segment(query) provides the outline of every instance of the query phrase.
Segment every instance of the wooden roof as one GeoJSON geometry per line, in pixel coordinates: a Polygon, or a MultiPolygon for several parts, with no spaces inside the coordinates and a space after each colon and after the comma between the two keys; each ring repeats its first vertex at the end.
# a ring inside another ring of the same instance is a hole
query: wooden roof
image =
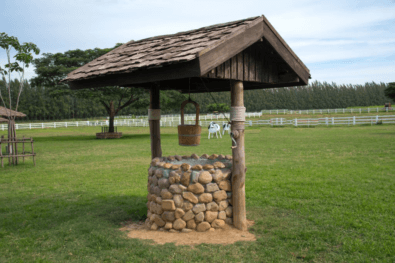
{"type": "Polygon", "coordinates": [[[0,123],[4,122],[8,122],[8,119],[5,119],[0,117],[0,123]]]}
{"type": "Polygon", "coordinates": [[[19,117],[26,117],[26,114],[12,110],[10,110],[4,107],[0,106],[0,116],[7,117],[10,115],[12,116],[19,117]]]}
{"type": "MultiPolygon", "coordinates": [[[[68,74],[62,82],[66,82],[74,89],[112,85],[149,87],[153,82],[160,83],[161,89],[177,89],[182,91],[203,92],[202,86],[208,86],[211,91],[229,90],[229,79],[240,79],[240,74],[226,77],[225,74],[217,74],[210,76],[220,66],[240,54],[246,54],[245,50],[254,45],[254,52],[250,54],[250,58],[255,58],[251,74],[254,78],[242,76],[241,80],[246,81],[245,89],[301,85],[306,85],[310,76],[309,70],[290,48],[275,30],[264,16],[250,18],[211,26],[170,35],[158,36],[137,41],[131,41],[117,48],[68,74]],[[274,76],[266,78],[256,78],[255,75],[264,75],[256,70],[261,69],[274,76]],[[254,57],[259,53],[258,60],[254,57]],[[271,65],[265,69],[266,64],[271,65]]],[[[244,61],[244,55],[243,62],[239,67],[246,67],[250,61],[244,61]]]]}

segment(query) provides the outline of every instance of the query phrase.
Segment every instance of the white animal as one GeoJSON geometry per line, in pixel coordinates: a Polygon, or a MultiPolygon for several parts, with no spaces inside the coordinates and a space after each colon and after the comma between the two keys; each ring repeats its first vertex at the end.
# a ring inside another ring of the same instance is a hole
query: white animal
{"type": "Polygon", "coordinates": [[[230,130],[231,124],[227,123],[224,123],[223,126],[223,136],[225,133],[225,131],[228,131],[228,134],[230,134],[230,130]]]}
{"type": "Polygon", "coordinates": [[[218,131],[221,139],[222,138],[220,130],[220,125],[219,125],[214,122],[210,122],[210,125],[208,126],[209,136],[208,134],[208,139],[210,139],[210,135],[213,134],[212,138],[213,136],[214,138],[214,132],[215,134],[218,139],[218,131]]]}

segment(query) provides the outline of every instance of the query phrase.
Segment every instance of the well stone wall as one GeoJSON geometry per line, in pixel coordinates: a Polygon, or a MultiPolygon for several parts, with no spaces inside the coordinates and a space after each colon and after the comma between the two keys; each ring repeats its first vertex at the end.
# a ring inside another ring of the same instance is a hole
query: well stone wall
{"type": "Polygon", "coordinates": [[[151,230],[166,230],[172,232],[178,231],[185,232],[197,231],[202,232],[224,227],[227,224],[233,224],[232,195],[231,183],[232,155],[220,155],[214,154],[210,156],[206,154],[200,156],[193,154],[190,156],[180,156],[178,155],[153,159],[148,172],[148,199],[147,206],[148,210],[146,224],[151,230]]]}

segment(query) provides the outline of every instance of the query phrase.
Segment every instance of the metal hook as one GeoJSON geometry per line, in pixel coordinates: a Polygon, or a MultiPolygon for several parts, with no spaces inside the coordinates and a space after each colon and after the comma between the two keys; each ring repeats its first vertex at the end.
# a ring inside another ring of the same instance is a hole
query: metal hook
{"type": "Polygon", "coordinates": [[[237,148],[237,144],[234,138],[234,135],[232,131],[230,134],[231,138],[235,145],[235,146],[230,147],[233,149],[237,148]]]}

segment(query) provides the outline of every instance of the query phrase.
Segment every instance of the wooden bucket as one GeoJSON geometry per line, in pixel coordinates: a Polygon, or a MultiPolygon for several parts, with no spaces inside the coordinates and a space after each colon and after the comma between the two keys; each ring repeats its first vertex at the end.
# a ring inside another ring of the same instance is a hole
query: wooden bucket
{"type": "Polygon", "coordinates": [[[200,144],[201,132],[201,126],[198,125],[200,109],[200,106],[195,101],[189,100],[185,100],[181,105],[181,125],[178,126],[178,130],[179,144],[181,146],[197,146],[200,144]],[[195,105],[196,109],[196,120],[195,125],[185,125],[184,122],[184,108],[187,103],[191,103],[195,105]]]}

